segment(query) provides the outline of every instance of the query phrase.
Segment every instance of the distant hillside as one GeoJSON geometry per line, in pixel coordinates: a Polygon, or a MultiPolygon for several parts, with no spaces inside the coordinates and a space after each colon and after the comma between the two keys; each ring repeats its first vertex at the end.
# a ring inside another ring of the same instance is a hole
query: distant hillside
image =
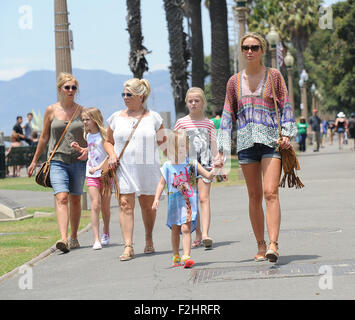
{"type": "MultiPolygon", "coordinates": [[[[8,81],[0,81],[0,131],[4,131],[5,135],[10,135],[12,128],[16,121],[16,116],[22,115],[25,123],[27,113],[33,110],[36,112],[40,111],[43,116],[47,106],[56,102],[56,77],[54,71],[40,70],[42,71],[31,71],[18,78],[8,81]]],[[[80,85],[79,95],[76,101],[85,106],[97,106],[102,112],[105,119],[114,112],[125,107],[121,95],[123,88],[123,83],[131,77],[130,75],[124,75],[114,74],[100,70],[90,70],[74,69],[73,73],[78,80],[80,85]]],[[[150,82],[152,91],[149,98],[148,103],[149,108],[158,112],[166,111],[171,112],[172,124],[175,120],[174,104],[170,82],[170,76],[167,70],[153,71],[143,76],[150,82]]]]}

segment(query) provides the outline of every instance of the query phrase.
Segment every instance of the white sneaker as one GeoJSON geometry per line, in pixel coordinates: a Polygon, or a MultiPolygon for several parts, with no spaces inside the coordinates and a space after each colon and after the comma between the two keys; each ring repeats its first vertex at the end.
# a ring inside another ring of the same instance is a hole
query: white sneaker
{"type": "Polygon", "coordinates": [[[97,250],[102,249],[101,243],[98,241],[96,241],[93,246],[93,250],[97,250]]]}
{"type": "Polygon", "coordinates": [[[110,241],[110,235],[108,234],[103,233],[102,235],[101,242],[102,245],[105,246],[109,245],[110,241]]]}

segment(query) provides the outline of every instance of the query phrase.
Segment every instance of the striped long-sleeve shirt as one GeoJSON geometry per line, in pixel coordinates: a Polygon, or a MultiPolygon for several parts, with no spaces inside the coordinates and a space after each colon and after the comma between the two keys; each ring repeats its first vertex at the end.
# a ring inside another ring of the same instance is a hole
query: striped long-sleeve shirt
{"type": "Polygon", "coordinates": [[[184,117],[179,119],[178,119],[175,125],[174,130],[185,130],[189,140],[190,148],[190,153],[189,155],[191,159],[196,159],[202,166],[207,167],[211,167],[212,163],[212,153],[214,157],[217,153],[216,142],[216,130],[213,122],[206,118],[202,120],[194,120],[188,115],[184,117]]]}
{"type": "Polygon", "coordinates": [[[218,150],[224,153],[230,153],[231,143],[231,133],[233,122],[237,123],[237,152],[251,147],[256,143],[260,143],[275,148],[279,137],[277,120],[272,91],[271,78],[274,84],[276,99],[278,105],[282,135],[287,136],[291,138],[297,136],[297,129],[285,82],[280,72],[276,69],[270,68],[266,68],[264,80],[253,94],[247,87],[243,72],[233,75],[229,80],[227,84],[226,95],[224,109],[222,116],[218,138],[218,150]]]}

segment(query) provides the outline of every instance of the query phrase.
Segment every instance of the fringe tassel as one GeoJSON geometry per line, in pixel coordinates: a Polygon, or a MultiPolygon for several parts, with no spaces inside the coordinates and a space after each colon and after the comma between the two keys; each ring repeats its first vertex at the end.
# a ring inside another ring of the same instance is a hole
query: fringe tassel
{"type": "Polygon", "coordinates": [[[102,184],[101,191],[101,195],[103,196],[107,196],[111,194],[112,190],[112,183],[114,186],[116,199],[119,199],[120,190],[119,188],[119,184],[115,171],[109,169],[107,170],[103,170],[101,176],[101,186],[102,184]]]}
{"type": "Polygon", "coordinates": [[[290,173],[284,173],[284,174],[280,182],[279,187],[280,187],[284,188],[286,184],[286,180],[287,180],[287,184],[289,188],[297,187],[295,188],[298,189],[305,187],[304,186],[304,185],[294,171],[290,173]]]}

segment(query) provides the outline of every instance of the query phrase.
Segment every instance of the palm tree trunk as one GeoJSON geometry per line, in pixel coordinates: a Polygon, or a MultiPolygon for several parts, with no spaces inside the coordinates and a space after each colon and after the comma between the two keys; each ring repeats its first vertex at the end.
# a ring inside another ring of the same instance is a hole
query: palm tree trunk
{"type": "Polygon", "coordinates": [[[185,100],[185,96],[188,89],[188,85],[187,80],[188,76],[187,67],[190,54],[187,48],[186,35],[183,30],[183,10],[182,8],[183,0],[164,0],[164,5],[168,27],[170,54],[171,66],[169,67],[171,76],[171,83],[173,90],[175,106],[175,109],[177,117],[186,114],[185,100]]]}
{"type": "Polygon", "coordinates": [[[192,65],[191,65],[192,87],[199,87],[204,90],[204,81],[206,74],[204,66],[203,38],[202,30],[201,13],[201,0],[184,0],[187,5],[187,13],[191,20],[191,59],[192,65]]]}
{"type": "Polygon", "coordinates": [[[211,81],[212,105],[215,112],[223,110],[226,89],[226,85],[230,76],[229,44],[228,39],[227,10],[226,0],[209,0],[209,9],[211,24],[211,38],[212,42],[211,55],[211,81]]]}
{"type": "Polygon", "coordinates": [[[141,0],[126,0],[128,14],[126,18],[127,22],[128,30],[130,38],[130,48],[129,65],[132,72],[135,78],[141,79],[143,77],[143,73],[149,69],[147,61],[144,56],[148,53],[148,50],[142,45],[143,39],[141,27],[140,1],[141,0]]]}

